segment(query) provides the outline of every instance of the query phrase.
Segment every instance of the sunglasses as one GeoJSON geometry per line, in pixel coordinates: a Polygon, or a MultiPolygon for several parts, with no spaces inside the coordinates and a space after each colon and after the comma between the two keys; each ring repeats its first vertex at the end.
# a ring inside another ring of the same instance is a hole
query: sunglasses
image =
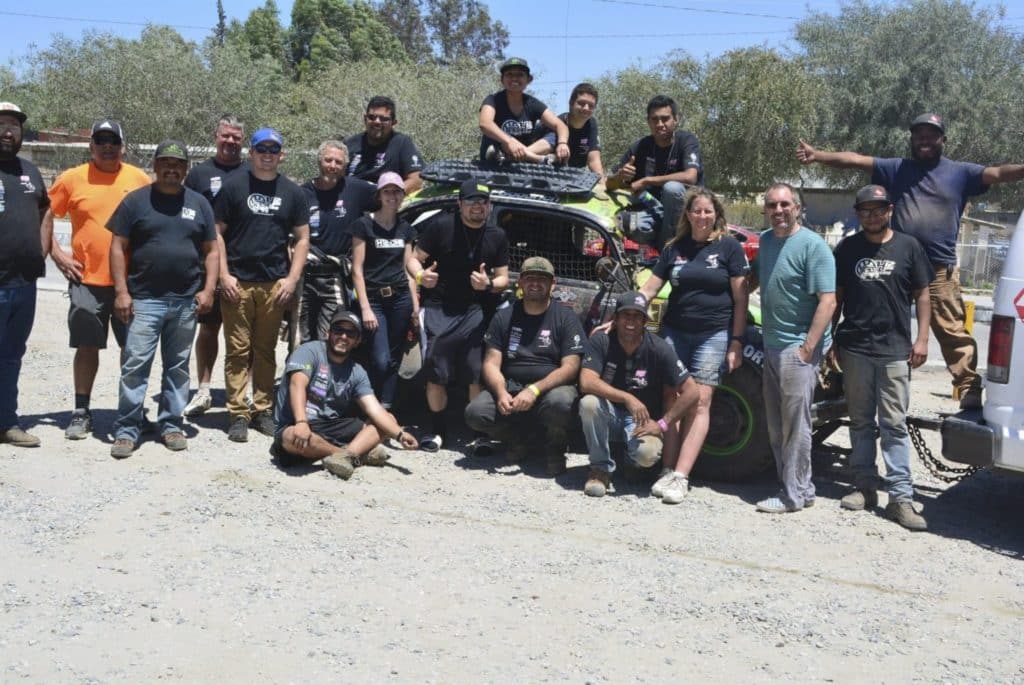
{"type": "Polygon", "coordinates": [[[258,154],[276,154],[280,153],[282,149],[280,145],[259,145],[254,147],[254,151],[258,154]]]}
{"type": "Polygon", "coordinates": [[[329,331],[333,334],[344,337],[355,338],[359,337],[359,330],[349,326],[340,325],[338,326],[332,326],[329,331]]]}
{"type": "Polygon", "coordinates": [[[93,138],[94,143],[98,145],[121,145],[121,140],[115,136],[109,135],[101,135],[93,138]]]}
{"type": "Polygon", "coordinates": [[[477,198],[464,199],[460,201],[464,205],[472,207],[473,206],[478,206],[487,204],[490,200],[487,198],[481,198],[477,197],[477,198]]]}
{"type": "Polygon", "coordinates": [[[367,122],[378,122],[383,124],[387,124],[393,122],[393,118],[389,116],[384,115],[370,114],[365,114],[364,117],[367,122]]]}
{"type": "Polygon", "coordinates": [[[864,208],[858,208],[855,210],[858,215],[864,217],[882,217],[889,211],[889,207],[864,208]]]}

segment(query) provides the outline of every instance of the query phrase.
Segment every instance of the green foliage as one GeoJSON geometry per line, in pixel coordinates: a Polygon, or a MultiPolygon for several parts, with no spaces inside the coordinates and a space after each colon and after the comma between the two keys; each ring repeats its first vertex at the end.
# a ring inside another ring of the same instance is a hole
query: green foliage
{"type": "Polygon", "coordinates": [[[477,0],[381,0],[377,7],[379,15],[402,44],[410,57],[418,62],[435,62],[450,64],[466,61],[490,63],[501,59],[509,41],[508,30],[502,22],[492,20],[486,6],[477,0]]]}
{"type": "Polygon", "coordinates": [[[279,20],[279,11],[275,0],[266,0],[264,5],[251,11],[245,22],[241,25],[239,30],[233,32],[229,31],[238,42],[248,48],[251,56],[255,60],[265,56],[285,64],[285,32],[279,20]]]}
{"type": "Polygon", "coordinates": [[[322,71],[336,64],[344,62],[380,59],[403,61],[407,58],[402,44],[392,34],[388,26],[371,6],[360,0],[296,0],[293,6],[290,32],[291,60],[299,80],[308,78],[311,73],[322,71]]]}

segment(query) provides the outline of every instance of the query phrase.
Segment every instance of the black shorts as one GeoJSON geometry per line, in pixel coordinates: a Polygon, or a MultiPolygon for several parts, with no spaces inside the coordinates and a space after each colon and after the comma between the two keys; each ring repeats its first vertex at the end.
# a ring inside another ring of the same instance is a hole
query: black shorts
{"type": "Polygon", "coordinates": [[[221,327],[223,320],[221,310],[221,289],[217,285],[213,298],[213,302],[211,308],[207,313],[197,315],[197,323],[201,325],[213,325],[217,327],[221,327]]]}
{"type": "Polygon", "coordinates": [[[117,345],[123,348],[126,340],[127,332],[127,325],[113,315],[114,291],[113,286],[100,286],[77,283],[69,283],[69,304],[68,324],[71,348],[84,347],[106,349],[109,329],[112,328],[117,345]]]}
{"type": "MultiPolygon", "coordinates": [[[[343,447],[352,441],[359,432],[364,428],[365,424],[363,419],[351,416],[346,416],[331,420],[315,420],[310,422],[310,430],[335,446],[343,447]]],[[[274,440],[276,448],[288,453],[287,447],[283,442],[282,438],[285,426],[275,433],[274,440]]]]}
{"type": "Polygon", "coordinates": [[[484,327],[484,317],[482,309],[477,305],[473,305],[463,314],[446,314],[441,306],[427,306],[422,309],[424,330],[426,341],[426,351],[423,358],[423,364],[427,371],[427,380],[438,385],[446,385],[453,379],[462,359],[469,373],[469,382],[475,384],[479,382],[481,369],[484,327]]]}

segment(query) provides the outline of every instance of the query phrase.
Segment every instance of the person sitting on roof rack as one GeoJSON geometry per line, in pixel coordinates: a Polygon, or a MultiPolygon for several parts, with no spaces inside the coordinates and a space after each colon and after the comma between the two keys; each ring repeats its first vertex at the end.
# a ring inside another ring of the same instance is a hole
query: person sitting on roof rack
{"type": "Polygon", "coordinates": [[[500,67],[502,90],[485,98],[479,112],[479,124],[482,134],[479,159],[488,159],[538,163],[550,161],[549,156],[530,151],[528,146],[537,141],[542,134],[541,123],[555,132],[554,150],[557,160],[564,163],[570,156],[568,127],[543,102],[524,92],[532,79],[527,61],[519,58],[508,58],[500,67]]]}
{"type": "MultiPolygon", "coordinates": [[[[572,91],[569,100],[570,110],[557,116],[568,126],[568,144],[570,152],[566,165],[578,168],[587,168],[604,178],[604,172],[600,153],[601,149],[597,121],[594,117],[598,99],[598,91],[592,84],[585,82],[576,85],[572,91]]],[[[554,151],[557,141],[557,132],[544,126],[541,131],[541,138],[529,146],[528,151],[540,154],[548,154],[554,151]]]]}

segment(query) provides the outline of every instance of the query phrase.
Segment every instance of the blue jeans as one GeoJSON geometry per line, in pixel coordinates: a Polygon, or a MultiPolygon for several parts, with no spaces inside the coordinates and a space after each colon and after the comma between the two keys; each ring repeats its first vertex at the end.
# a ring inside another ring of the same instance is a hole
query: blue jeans
{"type": "Polygon", "coordinates": [[[119,387],[118,417],[114,425],[115,439],[125,438],[137,442],[140,436],[143,419],[142,409],[151,368],[159,342],[163,371],[157,419],[161,436],[174,432],[181,432],[181,416],[188,399],[189,379],[189,360],[196,327],[196,303],[192,297],[164,297],[149,299],[138,299],[133,302],[134,315],[129,323],[119,387]]]}
{"type": "Polygon", "coordinates": [[[709,386],[719,386],[729,342],[728,331],[724,329],[714,333],[690,333],[662,324],[660,333],[673,347],[679,359],[698,383],[709,386]]]}
{"type": "Polygon", "coordinates": [[[910,501],[913,497],[910,463],[910,441],[906,423],[906,412],[909,405],[910,366],[907,360],[884,361],[840,349],[844,388],[850,420],[850,435],[852,446],[849,464],[854,474],[854,484],[865,489],[874,489],[877,480],[876,459],[876,429],[880,435],[881,449],[886,469],[885,482],[891,501],[910,501]]]}
{"type": "Polygon", "coordinates": [[[656,247],[660,248],[676,234],[677,227],[682,211],[687,188],[685,184],[675,181],[670,181],[661,186],[656,198],[647,209],[640,221],[640,225],[655,233],[657,237],[656,247]]]}
{"type": "Polygon", "coordinates": [[[401,350],[410,322],[413,308],[410,292],[406,289],[389,298],[370,299],[370,304],[378,323],[378,329],[367,333],[370,355],[370,374],[375,388],[383,406],[389,408],[394,404],[398,377],[398,367],[401,361],[401,350]]]}
{"type": "Polygon", "coordinates": [[[588,447],[589,459],[591,468],[611,473],[615,470],[615,464],[610,451],[610,441],[623,442],[626,447],[626,458],[636,466],[645,468],[655,465],[660,459],[663,446],[661,437],[647,436],[638,439],[632,436],[636,426],[632,416],[624,406],[593,395],[584,395],[580,401],[579,410],[584,436],[588,447]]]}
{"type": "Polygon", "coordinates": [[[29,285],[0,288],[0,431],[5,431],[18,425],[17,409],[18,384],[22,361],[26,348],[26,343],[33,326],[36,304],[36,286],[34,282],[29,285]]]}

